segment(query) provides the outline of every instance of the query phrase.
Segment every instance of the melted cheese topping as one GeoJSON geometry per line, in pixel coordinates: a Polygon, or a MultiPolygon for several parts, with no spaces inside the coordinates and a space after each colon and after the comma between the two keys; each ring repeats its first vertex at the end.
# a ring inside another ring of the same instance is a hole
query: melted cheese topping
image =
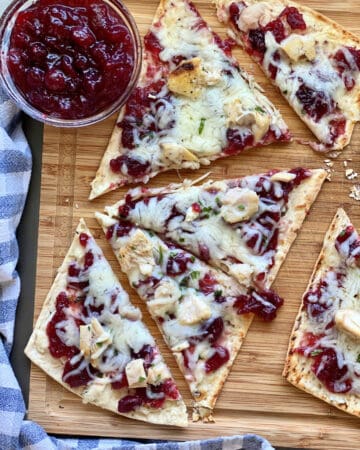
{"type": "MultiPolygon", "coordinates": [[[[159,364],[166,367],[151,335],[141,320],[141,312],[130,303],[128,296],[119,283],[107,262],[91,237],[87,244],[86,251],[91,250],[94,256],[94,263],[78,277],[67,277],[68,284],[88,280],[90,285],[82,291],[75,291],[76,295],[81,294],[85,296],[84,303],[84,309],[74,308],[73,304],[63,310],[67,318],[56,324],[56,334],[63,343],[68,346],[74,346],[82,350],[71,359],[71,364],[76,364],[81,361],[79,366],[65,375],[64,381],[74,375],[79,375],[85,368],[94,383],[105,384],[121,380],[126,367],[133,358],[133,354],[139,352],[146,344],[154,348],[154,358],[152,362],[153,368],[159,364]],[[103,375],[100,379],[90,371],[90,362],[103,375]],[[79,325],[76,321],[81,321],[83,330],[82,339],[90,338],[89,342],[80,341],[80,332],[79,325]],[[102,344],[103,336],[107,337],[104,349],[99,348],[102,344]],[[94,347],[95,354],[87,351],[91,346],[94,347]],[[91,309],[96,307],[96,313],[91,309]]],[[[81,264],[83,260],[84,248],[78,245],[75,250],[77,260],[69,264],[81,264]]],[[[157,382],[170,378],[168,369],[160,372],[157,382]],[[163,371],[164,377],[160,376],[163,371]]],[[[71,288],[70,293],[75,292],[71,288]]],[[[124,389],[123,395],[127,394],[124,389]]]]}
{"type": "MultiPolygon", "coordinates": [[[[352,122],[360,120],[360,106],[357,100],[360,90],[360,72],[352,55],[346,46],[358,47],[357,41],[345,40],[328,25],[306,10],[301,10],[300,6],[292,2],[290,6],[299,7],[301,13],[306,24],[306,31],[292,30],[287,26],[286,33],[291,34],[279,43],[275,39],[274,34],[270,31],[265,31],[265,41],[266,49],[263,59],[260,63],[267,76],[273,79],[272,72],[276,69],[275,83],[297,113],[309,126],[319,140],[330,148],[342,148],[344,143],[337,143],[331,135],[331,121],[340,118],[352,122]],[[333,101],[335,105],[335,110],[317,120],[310,116],[306,111],[296,95],[299,88],[303,84],[317,92],[323,93],[328,103],[333,101]],[[347,62],[351,69],[340,72],[332,58],[339,49],[343,52],[347,62]],[[346,79],[349,75],[353,79],[354,87],[349,90],[345,87],[346,79]]],[[[236,23],[239,32],[235,29],[238,36],[246,41],[249,31],[264,27],[279,17],[285,7],[284,2],[276,1],[256,3],[252,0],[246,0],[246,7],[242,10],[236,23]]],[[[220,20],[230,22],[229,7],[233,0],[218,0],[218,13],[220,20]]]]}
{"type": "MultiPolygon", "coordinates": [[[[261,93],[259,89],[253,82],[249,82],[246,75],[242,73],[232,58],[227,57],[215,42],[213,34],[186,2],[177,1],[170,4],[158,23],[151,27],[151,31],[157,38],[163,48],[159,58],[170,66],[168,70],[160,66],[154,74],[151,70],[151,79],[142,80],[141,86],[167,76],[168,71],[174,71],[177,67],[172,58],[180,56],[189,61],[197,61],[201,66],[201,80],[192,80],[197,93],[192,98],[187,87],[187,95],[171,93],[166,84],[158,94],[152,96],[151,111],[144,116],[142,126],[149,129],[152,124],[157,131],[142,137],[135,127],[135,147],[131,152],[131,156],[138,160],[151,162],[152,171],[157,171],[166,166],[198,168],[200,164],[209,164],[210,160],[215,159],[227,145],[226,131],[229,127],[236,128],[241,136],[249,135],[249,131],[257,135],[257,122],[265,117],[267,122],[255,139],[259,142],[270,128],[278,138],[287,132],[287,128],[279,113],[274,107],[261,93]],[[234,109],[237,104],[241,104],[241,114],[245,115],[260,110],[259,120],[251,124],[237,125],[230,124],[228,111],[234,109]],[[163,146],[173,146],[171,160],[162,149],[163,146]],[[190,161],[184,154],[183,149],[190,151],[196,158],[190,161]]],[[[147,55],[145,64],[151,67],[154,63],[151,56],[147,55]]],[[[126,166],[121,170],[126,175],[126,166]]]]}
{"type": "MultiPolygon", "coordinates": [[[[147,304],[150,313],[161,329],[168,346],[176,353],[182,369],[193,393],[198,391],[199,387],[206,379],[205,362],[214,352],[212,344],[204,335],[207,326],[215,319],[221,317],[224,325],[224,330],[217,342],[226,347],[232,352],[230,336],[239,336],[239,330],[243,329],[243,319],[237,313],[233,306],[237,296],[247,294],[247,289],[220,271],[211,268],[190,254],[173,247],[169,248],[162,240],[152,233],[141,231],[153,248],[153,254],[156,264],[152,269],[152,273],[145,277],[141,272],[140,266],[132,268],[131,272],[126,272],[132,285],[140,296],[147,304]],[[186,260],[186,270],[176,259],[177,255],[181,255],[182,260],[186,260]],[[212,288],[210,282],[203,282],[207,277],[213,278],[215,283],[212,288]],[[189,362],[186,368],[183,356],[185,351],[189,362]],[[194,351],[190,352],[186,350],[196,341],[194,351]],[[221,302],[216,301],[216,295],[223,297],[221,302]],[[192,314],[190,321],[188,312],[191,308],[192,314]],[[173,274],[168,274],[170,264],[173,274]]],[[[133,228],[127,236],[118,237],[114,234],[110,241],[122,266],[122,249],[127,248],[130,256],[132,250],[137,252],[141,249],[130,250],[134,245],[139,229],[133,228]]]]}
{"type": "MultiPolygon", "coordinates": [[[[201,246],[205,247],[209,253],[210,261],[216,266],[234,274],[239,273],[238,280],[243,284],[244,278],[240,267],[234,273],[233,269],[235,260],[246,266],[246,272],[251,274],[254,280],[259,273],[267,272],[272,263],[275,251],[271,249],[264,252],[264,245],[270,241],[276,231],[280,231],[284,224],[281,219],[277,222],[273,217],[277,214],[280,218],[287,212],[287,205],[284,199],[287,183],[291,183],[294,177],[290,177],[285,181],[271,181],[271,175],[261,176],[263,191],[270,195],[258,196],[257,209],[253,209],[252,216],[248,220],[230,224],[225,221],[221,214],[223,203],[227,203],[232,190],[236,193],[241,187],[246,192],[255,194],[258,190],[259,176],[255,175],[243,178],[240,186],[231,187],[225,182],[207,183],[202,186],[192,186],[188,188],[182,188],[159,198],[156,196],[137,201],[135,207],[129,211],[128,220],[144,228],[153,230],[164,235],[184,248],[201,257],[201,246]],[[187,220],[193,204],[198,204],[201,209],[201,213],[193,216],[193,220],[187,220]],[[253,242],[252,246],[246,245],[249,240],[253,242]]],[[[286,175],[293,175],[286,172],[281,172],[283,180],[286,175]]]]}

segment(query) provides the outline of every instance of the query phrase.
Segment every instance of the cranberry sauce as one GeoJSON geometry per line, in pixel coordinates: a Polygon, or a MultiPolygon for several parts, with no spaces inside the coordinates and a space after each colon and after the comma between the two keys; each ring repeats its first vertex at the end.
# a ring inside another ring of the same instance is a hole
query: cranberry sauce
{"type": "MultiPolygon", "coordinates": [[[[268,32],[272,33],[277,43],[281,43],[293,31],[299,32],[307,30],[306,24],[302,15],[296,7],[286,7],[277,18],[271,21],[264,26],[259,25],[258,29],[251,29],[248,33],[243,32],[246,46],[249,53],[261,62],[263,61],[263,58],[266,51],[265,34],[268,32]]],[[[240,31],[238,21],[242,12],[246,7],[244,2],[235,3],[230,4],[229,11],[230,21],[235,28],[240,31]]]]}
{"type": "Polygon", "coordinates": [[[177,400],[180,398],[180,394],[173,380],[172,379],[168,379],[156,386],[150,386],[147,388],[138,388],[134,389],[135,393],[126,396],[119,400],[118,405],[118,411],[121,413],[128,413],[133,411],[143,405],[152,408],[161,408],[166,399],[177,400]],[[156,394],[157,399],[151,398],[152,394],[156,394]]]}
{"type": "Polygon", "coordinates": [[[263,319],[265,321],[272,321],[276,316],[278,310],[283,304],[283,299],[277,295],[274,291],[268,290],[260,292],[253,290],[250,294],[246,295],[241,295],[237,297],[233,305],[236,310],[238,314],[243,314],[252,313],[263,319]]]}
{"type": "Polygon", "coordinates": [[[240,227],[242,237],[250,249],[256,254],[263,255],[267,252],[276,250],[278,242],[279,228],[281,219],[286,212],[290,193],[295,188],[311,175],[311,172],[303,168],[290,169],[289,173],[294,174],[295,178],[291,181],[287,182],[271,182],[270,177],[276,172],[272,172],[260,177],[256,183],[254,189],[264,206],[263,212],[248,221],[243,223],[240,227]],[[279,189],[279,183],[282,188],[279,189]],[[267,230],[266,234],[263,230],[267,230]]]}
{"type": "Polygon", "coordinates": [[[111,6],[99,0],[90,1],[84,0],[64,0],[60,3],[56,0],[39,0],[30,7],[19,13],[11,34],[8,61],[9,70],[15,84],[27,101],[42,112],[61,119],[79,119],[91,116],[110,106],[126,89],[133,73],[135,56],[134,42],[129,30],[123,21],[111,6]]]}
{"type": "Polygon", "coordinates": [[[317,352],[315,350],[312,352],[314,360],[311,369],[316,376],[325,386],[330,392],[337,393],[345,393],[351,390],[352,386],[352,383],[350,379],[345,377],[348,371],[348,367],[344,364],[341,368],[339,367],[336,352],[333,348],[319,348],[317,352]]]}
{"type": "MultiPolygon", "coordinates": [[[[89,285],[86,272],[94,263],[94,255],[90,249],[84,255],[83,267],[75,262],[69,264],[67,273],[68,277],[66,291],[59,293],[56,299],[55,312],[48,324],[46,330],[49,342],[49,351],[52,356],[56,358],[66,358],[63,374],[63,379],[72,387],[78,387],[87,384],[91,379],[91,374],[96,373],[95,369],[88,365],[76,373],[69,376],[68,373],[80,368],[84,360],[83,357],[75,363],[70,362],[72,358],[80,353],[78,347],[66,345],[61,338],[61,334],[65,332],[65,328],[58,325],[63,321],[68,320],[73,321],[78,328],[85,323],[81,318],[88,317],[90,312],[102,313],[103,305],[96,308],[91,305],[85,307],[84,302],[86,298],[86,291],[89,285]]],[[[91,237],[85,233],[80,233],[79,238],[79,242],[82,247],[86,247],[91,237]]]]}
{"type": "Polygon", "coordinates": [[[333,63],[344,83],[345,88],[350,91],[354,88],[355,84],[355,77],[357,76],[360,69],[360,51],[352,47],[343,47],[336,52],[333,56],[333,63]]]}
{"type": "MultiPolygon", "coordinates": [[[[224,332],[224,322],[221,316],[213,319],[210,319],[201,326],[201,335],[194,336],[189,338],[190,347],[182,351],[183,361],[186,368],[191,370],[192,366],[191,362],[194,357],[195,348],[198,343],[207,340],[214,350],[213,355],[205,361],[205,372],[210,373],[217,370],[229,360],[230,354],[227,348],[220,344],[220,342],[224,332]]],[[[194,361],[195,364],[198,361],[194,361]]]]}
{"type": "Polygon", "coordinates": [[[351,264],[353,262],[360,268],[360,238],[354,227],[352,225],[348,225],[337,237],[335,242],[335,246],[340,255],[346,258],[348,264],[351,264]]]}

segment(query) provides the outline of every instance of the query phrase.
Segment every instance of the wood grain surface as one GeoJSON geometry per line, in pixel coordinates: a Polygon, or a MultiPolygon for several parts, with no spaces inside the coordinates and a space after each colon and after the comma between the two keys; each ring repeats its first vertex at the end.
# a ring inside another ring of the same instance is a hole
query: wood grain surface
{"type": "MultiPolygon", "coordinates": [[[[326,182],[273,286],[286,301],[276,320],[269,325],[255,319],[218,401],[213,424],[194,423],[184,430],[145,424],[120,417],[91,406],[83,405],[80,400],[47,377],[36,367],[32,366],[30,391],[29,418],[41,424],[48,432],[62,434],[171,439],[181,440],[247,433],[258,433],[269,439],[275,445],[322,449],[359,449],[360,421],[292,387],[281,376],[290,332],[304,291],[321,246],[325,232],[339,206],[343,207],[360,230],[360,203],[348,197],[353,183],[345,178],[343,160],[349,160],[348,166],[360,173],[360,130],[356,128],[351,143],[339,158],[334,161],[332,182],[326,182]]],[[[145,321],[156,339],[176,379],[187,404],[190,405],[190,396],[184,380],[151,319],[121,273],[109,246],[93,216],[93,212],[120,199],[127,190],[123,189],[108,194],[90,203],[87,199],[90,191],[89,184],[94,176],[116,119],[115,115],[104,122],[87,128],[70,130],[46,127],[44,137],[41,201],[35,315],[36,319],[58,268],[67,250],[80,217],[84,217],[121,281],[130,294],[133,302],[141,307],[145,321]]],[[[274,145],[244,152],[242,155],[217,161],[211,165],[212,179],[236,177],[261,172],[273,168],[287,168],[299,166],[323,167],[326,156],[314,153],[309,147],[294,143],[283,145],[274,145]]],[[[241,65],[259,81],[268,96],[281,111],[296,138],[310,138],[311,134],[243,51],[237,50],[235,54],[241,65]]],[[[353,0],[307,1],[302,2],[320,11],[360,36],[360,2],[353,0]]],[[[126,0],[126,4],[134,14],[142,35],[147,30],[158,3],[151,0],[126,0]]],[[[187,177],[194,179],[210,169],[195,171],[168,172],[153,179],[149,186],[161,186],[187,177]]],[[[210,0],[196,0],[195,4],[214,29],[224,37],[224,28],[218,23],[210,0]]]]}

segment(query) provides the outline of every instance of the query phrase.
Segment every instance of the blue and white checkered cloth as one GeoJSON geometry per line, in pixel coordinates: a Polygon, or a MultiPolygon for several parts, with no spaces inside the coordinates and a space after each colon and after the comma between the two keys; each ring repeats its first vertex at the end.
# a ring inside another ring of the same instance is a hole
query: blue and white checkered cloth
{"type": "Polygon", "coordinates": [[[16,269],[18,257],[18,249],[15,232],[20,220],[26,198],[31,172],[31,153],[21,128],[19,112],[11,101],[7,100],[0,86],[0,450],[16,450],[20,449],[43,450],[99,449],[146,450],[269,450],[274,448],[263,438],[253,435],[218,438],[213,440],[172,443],[168,442],[145,444],[127,440],[101,439],[60,439],[48,436],[40,426],[24,419],[25,407],[21,391],[9,362],[9,356],[12,348],[16,309],[20,288],[20,281],[16,269]]]}

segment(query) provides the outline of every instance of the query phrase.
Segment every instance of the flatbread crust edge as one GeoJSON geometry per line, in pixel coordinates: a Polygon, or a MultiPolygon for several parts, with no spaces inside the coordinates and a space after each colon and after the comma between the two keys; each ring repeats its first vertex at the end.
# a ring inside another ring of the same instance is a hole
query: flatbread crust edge
{"type": "Polygon", "coordinates": [[[57,274],[53,284],[46,298],[30,339],[24,351],[28,358],[48,375],[68,390],[81,397],[84,403],[90,403],[113,412],[119,415],[138,420],[161,425],[171,425],[179,427],[184,427],[188,426],[186,408],[182,400],[177,402],[171,401],[166,401],[163,408],[158,410],[152,410],[142,407],[133,412],[120,414],[117,410],[118,399],[110,385],[93,385],[93,387],[86,387],[72,388],[62,380],[63,365],[60,359],[52,357],[47,348],[48,343],[48,339],[46,335],[46,326],[49,319],[55,311],[55,304],[58,293],[62,291],[66,284],[67,269],[70,261],[74,260],[74,254],[79,252],[79,246],[77,237],[83,232],[92,236],[83,219],[81,219],[76,230],[74,239],[57,274]]]}
{"type": "MultiPolygon", "coordinates": [[[[290,338],[289,345],[283,375],[288,381],[296,387],[312,395],[341,410],[354,415],[360,417],[360,398],[352,394],[338,394],[329,392],[311,371],[311,360],[299,354],[291,353],[295,347],[295,343],[300,335],[302,326],[302,322],[306,320],[306,313],[302,312],[303,303],[302,301],[290,338]]],[[[339,233],[347,226],[351,224],[350,220],[343,209],[338,210],[325,236],[323,246],[316,263],[305,293],[309,290],[315,281],[319,280],[327,269],[329,256],[334,248],[334,242],[339,233]]]]}
{"type": "Polygon", "coordinates": [[[279,235],[277,250],[275,256],[275,262],[272,268],[269,270],[266,282],[267,287],[270,287],[274,281],[280,268],[286,257],[292,244],[296,238],[308,212],[318,195],[323,183],[327,176],[327,172],[322,169],[310,169],[312,174],[310,178],[306,179],[298,186],[293,189],[289,196],[288,209],[281,221],[282,225],[279,235]]]}
{"type": "MultiPolygon", "coordinates": [[[[326,30],[340,43],[344,45],[356,45],[360,50],[360,39],[354,34],[348,31],[336,22],[326,16],[311,8],[295,2],[284,0],[277,0],[285,6],[294,6],[301,12],[310,15],[315,22],[321,22],[326,30]]],[[[327,151],[337,150],[341,150],[348,145],[351,139],[354,127],[357,121],[358,120],[348,120],[346,126],[345,132],[342,137],[338,140],[338,144],[331,148],[327,151]]],[[[316,128],[311,120],[310,121],[305,114],[301,118],[315,135],[316,132],[316,128]]],[[[212,1],[218,9],[231,3],[227,0],[212,0],[212,1]]],[[[360,91],[356,99],[354,97],[354,101],[358,106],[360,103],[360,91]]],[[[267,77],[273,85],[277,87],[275,81],[267,77]]],[[[250,0],[249,4],[255,4],[254,0],[250,0]]],[[[222,22],[220,13],[217,18],[222,22]]],[[[284,97],[288,101],[286,98],[279,88],[279,91],[284,97]]],[[[263,70],[262,66],[259,64],[260,68],[263,70]]]]}
{"type": "MultiPolygon", "coordinates": [[[[238,316],[238,320],[239,324],[227,338],[230,350],[230,356],[229,361],[214,373],[209,375],[203,382],[199,383],[198,390],[205,393],[200,400],[194,400],[193,405],[194,410],[193,419],[197,420],[198,418],[212,420],[212,413],[218,397],[227,378],[231,370],[233,364],[243,343],[254,317],[252,313],[238,316]]],[[[94,215],[105,232],[108,226],[116,222],[116,220],[104,214],[98,213],[94,215]]],[[[185,375],[182,365],[182,359],[178,352],[172,352],[180,370],[185,375]]],[[[166,338],[160,325],[157,321],[155,317],[152,318],[157,324],[160,332],[165,342],[167,342],[166,338]]],[[[119,253],[114,251],[116,257],[120,264],[119,253]]],[[[211,270],[221,273],[219,269],[211,267],[211,270]]],[[[229,274],[224,274],[224,276],[231,278],[229,274]]],[[[234,279],[233,284],[238,284],[234,279]]]]}

